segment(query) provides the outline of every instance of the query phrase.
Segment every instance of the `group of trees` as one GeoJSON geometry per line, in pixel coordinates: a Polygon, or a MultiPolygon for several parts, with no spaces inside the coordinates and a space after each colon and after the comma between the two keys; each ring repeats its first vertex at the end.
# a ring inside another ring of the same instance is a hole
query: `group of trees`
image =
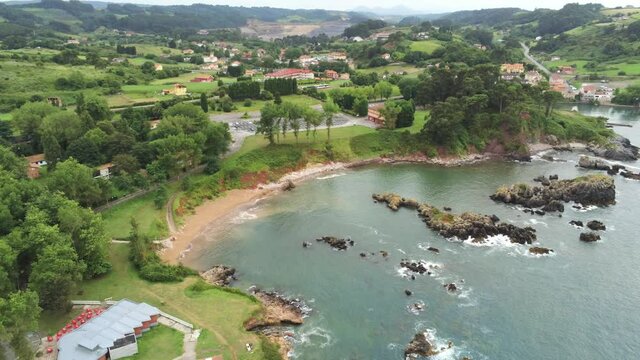
{"type": "Polygon", "coordinates": [[[281,96],[296,94],[298,86],[296,79],[275,78],[273,79],[266,79],[264,82],[264,90],[269,92],[273,94],[278,94],[281,96]]]}
{"type": "Polygon", "coordinates": [[[137,50],[135,46],[131,46],[121,45],[118,44],[116,47],[116,52],[119,54],[135,55],[137,54],[137,50]]]}
{"type": "Polygon", "coordinates": [[[315,139],[317,132],[317,128],[324,123],[327,128],[328,140],[330,140],[330,129],[333,124],[334,115],[339,112],[339,108],[336,104],[329,100],[323,104],[323,111],[319,111],[312,108],[306,108],[294,103],[287,102],[283,102],[279,104],[269,102],[261,109],[261,117],[257,128],[257,132],[264,135],[268,139],[270,144],[274,144],[280,140],[280,134],[285,138],[290,128],[297,142],[298,141],[299,133],[302,128],[306,129],[306,136],[309,137],[312,133],[315,139]]]}
{"type": "Polygon", "coordinates": [[[258,99],[261,93],[261,88],[259,82],[251,81],[238,81],[235,83],[233,83],[228,86],[227,93],[231,99],[236,100],[254,99],[258,99]]]}
{"type": "Polygon", "coordinates": [[[354,37],[368,38],[371,35],[373,31],[386,27],[388,25],[382,20],[375,20],[371,19],[351,26],[345,29],[342,35],[349,38],[354,37]]]}
{"type": "Polygon", "coordinates": [[[26,180],[26,161],[13,153],[7,148],[0,145],[0,243],[0,339],[10,343],[20,358],[32,358],[31,347],[27,344],[25,336],[28,331],[35,330],[41,309],[54,310],[66,309],[70,297],[80,280],[93,278],[107,273],[110,269],[106,252],[109,240],[106,235],[101,217],[82,207],[49,184],[26,180]]]}
{"type": "Polygon", "coordinates": [[[391,97],[394,88],[392,84],[386,81],[381,81],[372,86],[348,87],[329,90],[329,97],[343,110],[352,112],[358,116],[366,116],[368,111],[369,100],[378,99],[387,99],[391,97]]]}

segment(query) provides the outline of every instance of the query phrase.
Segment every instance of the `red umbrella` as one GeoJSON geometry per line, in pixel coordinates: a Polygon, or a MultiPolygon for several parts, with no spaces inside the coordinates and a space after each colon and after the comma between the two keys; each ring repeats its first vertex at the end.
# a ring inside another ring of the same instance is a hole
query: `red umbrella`
{"type": "Polygon", "coordinates": [[[53,352],[53,348],[49,347],[48,346],[46,350],[48,354],[49,353],[52,353],[53,352]]]}

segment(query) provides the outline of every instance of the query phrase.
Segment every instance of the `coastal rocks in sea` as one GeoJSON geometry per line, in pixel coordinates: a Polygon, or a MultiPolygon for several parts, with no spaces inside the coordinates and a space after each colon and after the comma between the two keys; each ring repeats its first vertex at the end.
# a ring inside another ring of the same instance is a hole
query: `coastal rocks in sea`
{"type": "Polygon", "coordinates": [[[342,239],[332,236],[324,236],[315,240],[318,242],[323,242],[327,244],[333,248],[340,251],[346,251],[349,247],[354,245],[354,241],[350,239],[342,239]]]}
{"type": "Polygon", "coordinates": [[[536,255],[547,255],[553,252],[553,250],[551,249],[546,248],[542,247],[532,247],[528,249],[530,253],[536,255]]]}
{"type": "Polygon", "coordinates": [[[374,194],[373,197],[377,202],[382,202],[386,203],[389,208],[396,211],[401,207],[405,207],[411,209],[417,209],[420,204],[416,200],[404,198],[396,194],[390,193],[386,193],[384,194],[374,194]]]}
{"type": "Polygon", "coordinates": [[[304,240],[302,244],[303,248],[308,248],[312,246],[312,243],[305,241],[304,240]]]}
{"type": "Polygon", "coordinates": [[[458,287],[454,284],[456,283],[451,283],[447,284],[444,284],[443,287],[445,287],[448,292],[454,292],[458,291],[458,287]]]}
{"type": "Polygon", "coordinates": [[[513,153],[506,155],[506,158],[514,161],[523,162],[531,162],[532,158],[531,158],[530,154],[526,153],[513,153]]]}
{"type": "Polygon", "coordinates": [[[296,186],[292,180],[286,180],[282,186],[282,190],[285,191],[290,191],[294,189],[295,189],[296,186]]]}
{"type": "Polygon", "coordinates": [[[549,180],[558,180],[559,178],[560,177],[556,174],[552,174],[554,175],[549,175],[549,180]]]}
{"type": "Polygon", "coordinates": [[[600,235],[597,234],[593,232],[589,232],[587,233],[581,233],[580,236],[580,240],[584,242],[593,242],[597,241],[601,239],[600,235]]]}
{"type": "Polygon", "coordinates": [[[550,181],[546,176],[542,175],[532,179],[536,182],[540,182],[543,186],[548,186],[550,185],[550,181]]]}
{"type": "Polygon", "coordinates": [[[628,171],[623,171],[619,173],[621,174],[620,175],[625,178],[635,180],[640,180],[640,173],[635,173],[628,171]]]}
{"type": "Polygon", "coordinates": [[[606,226],[601,222],[596,220],[592,220],[587,223],[587,227],[590,229],[595,231],[606,230],[606,226]]]}
{"type": "Polygon", "coordinates": [[[424,274],[428,272],[428,270],[426,266],[421,262],[410,261],[406,260],[403,260],[400,262],[400,266],[409,270],[412,272],[420,274],[424,274]]]}
{"type": "Polygon", "coordinates": [[[380,253],[380,254],[383,258],[387,258],[389,254],[388,253],[387,251],[382,250],[378,252],[380,253]]]}
{"type": "Polygon", "coordinates": [[[598,159],[592,158],[584,155],[579,158],[578,165],[581,168],[596,170],[607,171],[611,170],[611,166],[605,161],[598,159]]]}
{"type": "Polygon", "coordinates": [[[578,227],[584,227],[584,223],[582,221],[576,220],[572,220],[568,223],[571,225],[578,227]]]}
{"type": "Polygon", "coordinates": [[[301,325],[306,314],[304,310],[304,303],[299,299],[288,299],[275,292],[265,291],[255,288],[251,288],[250,293],[263,304],[264,310],[259,316],[250,317],[244,324],[244,328],[248,331],[256,331],[268,327],[290,325],[301,325]]]}
{"type": "Polygon", "coordinates": [[[495,194],[489,196],[492,200],[509,204],[515,204],[524,206],[528,208],[537,208],[541,207],[545,211],[564,211],[564,206],[559,202],[574,202],[586,206],[592,205],[601,206],[606,206],[615,204],[615,185],[613,179],[604,175],[591,175],[567,180],[553,180],[549,186],[542,187],[532,186],[525,184],[516,184],[509,187],[504,186],[498,189],[495,194]]]}
{"type": "Polygon", "coordinates": [[[440,251],[440,250],[434,247],[431,247],[431,246],[427,248],[427,250],[435,253],[439,253],[440,251]]]}
{"type": "Polygon", "coordinates": [[[413,293],[411,290],[405,289],[404,292],[406,296],[410,296],[414,294],[413,293]]]}
{"type": "Polygon", "coordinates": [[[234,268],[222,265],[217,265],[206,271],[201,273],[200,276],[208,283],[217,286],[226,286],[230,285],[232,281],[236,280],[235,274],[236,270],[234,268]]]}
{"type": "Polygon", "coordinates": [[[629,139],[618,135],[610,139],[608,143],[602,146],[594,148],[588,148],[588,150],[597,156],[602,157],[606,159],[620,161],[631,161],[638,160],[639,152],[639,148],[631,144],[629,139]]]}
{"type": "Polygon", "coordinates": [[[417,333],[405,349],[404,354],[406,359],[416,359],[420,357],[428,357],[433,356],[438,354],[439,352],[431,343],[427,337],[425,333],[417,333]]]}

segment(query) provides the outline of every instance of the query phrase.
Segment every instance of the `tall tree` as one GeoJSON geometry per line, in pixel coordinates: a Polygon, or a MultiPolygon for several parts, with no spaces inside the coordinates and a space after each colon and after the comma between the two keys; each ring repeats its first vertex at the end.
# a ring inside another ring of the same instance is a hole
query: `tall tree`
{"type": "Polygon", "coordinates": [[[201,93],[200,98],[200,106],[204,113],[208,113],[209,109],[208,106],[208,102],[207,97],[205,93],[201,93]]]}
{"type": "Polygon", "coordinates": [[[323,105],[323,115],[327,129],[327,141],[330,142],[330,130],[333,123],[333,119],[335,115],[339,112],[339,107],[331,100],[327,100],[323,105]]]}

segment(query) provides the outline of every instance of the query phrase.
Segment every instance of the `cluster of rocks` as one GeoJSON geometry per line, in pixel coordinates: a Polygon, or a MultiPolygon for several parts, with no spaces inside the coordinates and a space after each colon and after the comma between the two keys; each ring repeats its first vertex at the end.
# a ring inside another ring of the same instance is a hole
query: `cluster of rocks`
{"type": "MultiPolygon", "coordinates": [[[[354,245],[354,241],[350,239],[343,239],[332,236],[324,236],[315,240],[318,242],[323,242],[327,244],[333,248],[340,251],[346,251],[350,247],[354,245]]],[[[303,247],[307,247],[311,244],[307,243],[303,243],[303,247]]]]}
{"type": "Polygon", "coordinates": [[[494,215],[491,216],[468,212],[458,215],[442,211],[428,204],[419,204],[416,200],[404,198],[396,194],[374,194],[373,197],[376,201],[387,203],[388,207],[395,211],[401,207],[405,207],[413,209],[417,209],[419,215],[430,229],[439,232],[439,234],[447,238],[457,238],[463,240],[470,238],[475,242],[480,243],[486,241],[487,237],[498,235],[504,235],[509,237],[512,242],[522,244],[530,244],[536,240],[535,230],[531,227],[521,228],[514,225],[500,222],[498,217],[494,215]]]}
{"type": "Polygon", "coordinates": [[[290,180],[285,181],[282,186],[282,190],[285,191],[290,191],[294,189],[295,189],[296,186],[293,181],[289,179],[290,180]]]}
{"type": "Polygon", "coordinates": [[[492,200],[509,204],[515,204],[530,208],[541,208],[542,211],[550,212],[555,211],[564,212],[564,206],[561,202],[574,202],[586,206],[590,205],[605,206],[615,204],[615,185],[613,179],[602,175],[591,175],[567,180],[548,180],[548,185],[538,186],[532,186],[525,184],[516,184],[509,187],[502,187],[497,190],[496,193],[490,196],[492,200]]]}
{"type": "Polygon", "coordinates": [[[603,146],[595,147],[589,147],[588,150],[597,156],[612,160],[621,161],[631,161],[638,160],[639,152],[639,148],[631,144],[630,140],[619,135],[617,135],[610,139],[608,143],[603,146]]]}
{"type": "Polygon", "coordinates": [[[244,328],[249,331],[261,331],[267,328],[276,326],[293,325],[301,325],[304,318],[307,314],[304,309],[306,308],[302,300],[298,299],[288,299],[276,292],[268,291],[264,291],[254,287],[249,291],[253,296],[261,302],[264,308],[264,312],[258,317],[253,317],[247,320],[244,324],[244,328]]]}
{"type": "Polygon", "coordinates": [[[531,254],[538,255],[548,255],[553,252],[553,250],[548,248],[540,247],[532,247],[528,250],[531,254]]]}
{"type": "MultiPolygon", "coordinates": [[[[587,222],[586,227],[593,231],[582,233],[580,235],[580,240],[586,242],[594,242],[600,240],[601,238],[599,234],[595,231],[602,231],[606,230],[605,224],[601,222],[596,220],[591,221],[587,222]]],[[[574,220],[570,221],[571,225],[581,228],[585,226],[583,222],[578,220],[574,220]]]]}
{"type": "MultiPolygon", "coordinates": [[[[453,343],[449,340],[447,347],[442,347],[441,349],[437,349],[429,340],[426,333],[420,332],[414,335],[414,337],[407,346],[404,353],[406,359],[416,359],[422,357],[431,357],[436,355],[447,349],[453,348],[453,343]]],[[[468,360],[468,357],[463,357],[463,360],[468,360]]]]}
{"type": "Polygon", "coordinates": [[[237,280],[235,275],[236,271],[234,268],[222,265],[217,265],[206,271],[201,273],[200,275],[207,283],[218,286],[227,286],[231,284],[231,282],[237,280]]]}
{"type": "Polygon", "coordinates": [[[577,165],[582,168],[595,170],[606,171],[610,175],[619,175],[625,178],[636,180],[640,180],[640,173],[634,173],[627,170],[625,166],[616,164],[609,165],[606,161],[585,156],[581,156],[577,165]]]}
{"type": "MultiPolygon", "coordinates": [[[[412,273],[432,275],[431,269],[437,268],[437,265],[430,264],[426,264],[422,262],[418,262],[405,259],[400,261],[400,267],[404,268],[412,272],[412,273]]],[[[412,274],[412,279],[416,279],[415,278],[412,274]]]]}

